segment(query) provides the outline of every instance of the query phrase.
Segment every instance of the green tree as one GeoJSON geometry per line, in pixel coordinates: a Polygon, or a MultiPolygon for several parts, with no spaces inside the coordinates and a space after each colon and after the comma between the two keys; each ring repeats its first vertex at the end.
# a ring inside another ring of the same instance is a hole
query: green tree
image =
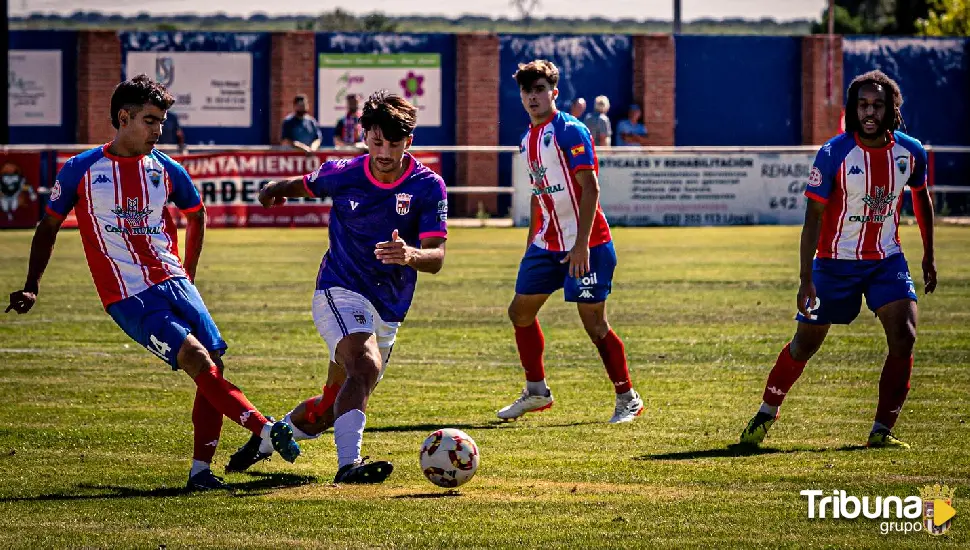
{"type": "Polygon", "coordinates": [[[920,34],[927,36],[970,36],[970,0],[933,0],[927,17],[918,21],[917,26],[920,34]]]}
{"type": "MultiPolygon", "coordinates": [[[[928,16],[928,0],[835,0],[834,28],[835,34],[911,35],[917,32],[917,21],[928,16]]],[[[820,20],[812,24],[812,32],[818,34],[827,32],[828,11],[826,7],[822,12],[820,20]]]]}

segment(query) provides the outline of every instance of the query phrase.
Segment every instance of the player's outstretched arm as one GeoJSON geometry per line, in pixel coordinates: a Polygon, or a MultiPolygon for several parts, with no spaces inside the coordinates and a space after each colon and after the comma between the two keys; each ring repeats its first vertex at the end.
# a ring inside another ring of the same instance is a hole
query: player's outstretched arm
{"type": "Polygon", "coordinates": [[[187,275],[190,281],[195,282],[196,278],[197,269],[203,246],[205,232],[206,218],[206,212],[204,207],[192,212],[185,214],[187,223],[186,232],[186,244],[184,260],[184,267],[187,275]]]}
{"type": "Polygon", "coordinates": [[[9,297],[9,304],[5,310],[7,312],[13,310],[20,314],[27,313],[33,306],[36,301],[39,288],[39,283],[45,271],[53,252],[57,234],[63,220],[47,214],[42,220],[35,231],[31,246],[27,278],[23,289],[11,293],[9,297]]]}
{"type": "Polygon", "coordinates": [[[264,207],[269,208],[283,204],[286,198],[310,197],[302,176],[300,177],[277,181],[271,181],[259,191],[259,201],[264,207]]]}
{"type": "Polygon", "coordinates": [[[800,285],[797,297],[797,307],[799,312],[808,317],[817,296],[812,277],[813,263],[821,230],[821,222],[825,204],[809,197],[805,215],[800,244],[800,285]]]}
{"type": "Polygon", "coordinates": [[[399,235],[398,230],[392,231],[391,240],[378,243],[375,247],[375,256],[385,264],[393,264],[409,266],[418,271],[436,274],[442,269],[445,255],[445,239],[441,237],[429,237],[422,239],[420,248],[410,247],[399,235]]]}
{"type": "Polygon", "coordinates": [[[924,251],[922,265],[924,281],[924,291],[926,295],[933,292],[937,285],[937,274],[935,264],[934,233],[935,216],[931,197],[928,186],[924,185],[923,187],[912,192],[914,211],[921,234],[924,251]]]}

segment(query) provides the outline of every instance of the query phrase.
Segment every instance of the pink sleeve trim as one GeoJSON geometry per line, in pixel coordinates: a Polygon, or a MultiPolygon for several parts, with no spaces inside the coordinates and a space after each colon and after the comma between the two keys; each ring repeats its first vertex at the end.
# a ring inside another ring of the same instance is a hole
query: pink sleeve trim
{"type": "Polygon", "coordinates": [[[197,205],[190,208],[184,209],[180,209],[181,212],[187,214],[196,212],[202,209],[203,205],[204,204],[200,201],[197,205]]]}
{"type": "Polygon", "coordinates": [[[59,220],[64,220],[65,216],[57,212],[50,208],[50,206],[46,206],[45,209],[46,213],[59,220]]]}
{"type": "Polygon", "coordinates": [[[430,232],[419,233],[419,240],[422,240],[426,238],[435,238],[433,237],[447,238],[447,231],[428,231],[430,232]]]}
{"type": "Polygon", "coordinates": [[[814,193],[810,191],[806,191],[805,196],[823,204],[827,204],[828,200],[827,198],[824,198],[819,195],[814,193]]]}
{"type": "Polygon", "coordinates": [[[316,196],[309,187],[308,182],[309,174],[303,176],[303,183],[305,190],[310,198],[317,198],[316,196]]]}

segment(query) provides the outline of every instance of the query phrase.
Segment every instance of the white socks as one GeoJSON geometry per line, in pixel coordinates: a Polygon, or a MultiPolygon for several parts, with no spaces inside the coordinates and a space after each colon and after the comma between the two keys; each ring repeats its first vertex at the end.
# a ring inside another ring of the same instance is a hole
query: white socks
{"type": "Polygon", "coordinates": [[[767,404],[763,402],[759,410],[760,413],[764,413],[769,414],[773,417],[777,416],[779,408],[778,406],[772,406],[767,404]]]}
{"type": "Polygon", "coordinates": [[[297,427],[293,422],[291,418],[292,411],[291,411],[285,415],[283,421],[290,426],[292,430],[294,435],[294,439],[298,441],[305,440],[310,440],[318,438],[321,434],[311,435],[306,433],[297,427]]]}
{"type": "Polygon", "coordinates": [[[526,386],[527,391],[530,395],[549,396],[550,391],[544,379],[542,381],[536,382],[527,381],[526,386]]]}
{"type": "Polygon", "coordinates": [[[633,399],[637,396],[636,392],[632,388],[624,393],[616,394],[618,400],[629,401],[633,399]]]}
{"type": "Polygon", "coordinates": [[[190,477],[193,477],[197,474],[211,468],[209,463],[193,459],[192,466],[190,472],[190,477]]]}
{"type": "Polygon", "coordinates": [[[270,454],[274,452],[274,450],[271,439],[270,434],[272,428],[272,424],[266,423],[261,431],[260,436],[262,440],[259,448],[259,452],[263,454],[270,454]]]}
{"type": "Polygon", "coordinates": [[[363,432],[366,421],[366,415],[358,409],[353,409],[340,416],[334,423],[334,441],[337,449],[338,467],[342,468],[347,465],[352,464],[360,458],[360,454],[363,432]]]}

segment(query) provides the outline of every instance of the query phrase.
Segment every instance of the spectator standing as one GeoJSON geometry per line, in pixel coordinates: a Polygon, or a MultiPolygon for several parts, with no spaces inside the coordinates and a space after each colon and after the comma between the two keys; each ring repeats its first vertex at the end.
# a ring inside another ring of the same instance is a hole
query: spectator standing
{"type": "Polygon", "coordinates": [[[611,122],[607,116],[610,106],[609,99],[605,96],[601,95],[596,97],[594,104],[595,113],[588,115],[584,122],[590,131],[594,145],[599,146],[610,146],[611,142],[612,130],[611,122]]]}
{"type": "Polygon", "coordinates": [[[294,111],[284,119],[282,124],[281,145],[296,148],[309,153],[316,151],[319,147],[322,138],[319,126],[316,120],[308,114],[307,99],[306,94],[298,94],[293,100],[294,111]]]}
{"type": "Polygon", "coordinates": [[[617,124],[617,146],[643,146],[647,145],[647,129],[640,121],[642,117],[642,111],[638,104],[631,104],[628,110],[628,117],[617,124]]]}

